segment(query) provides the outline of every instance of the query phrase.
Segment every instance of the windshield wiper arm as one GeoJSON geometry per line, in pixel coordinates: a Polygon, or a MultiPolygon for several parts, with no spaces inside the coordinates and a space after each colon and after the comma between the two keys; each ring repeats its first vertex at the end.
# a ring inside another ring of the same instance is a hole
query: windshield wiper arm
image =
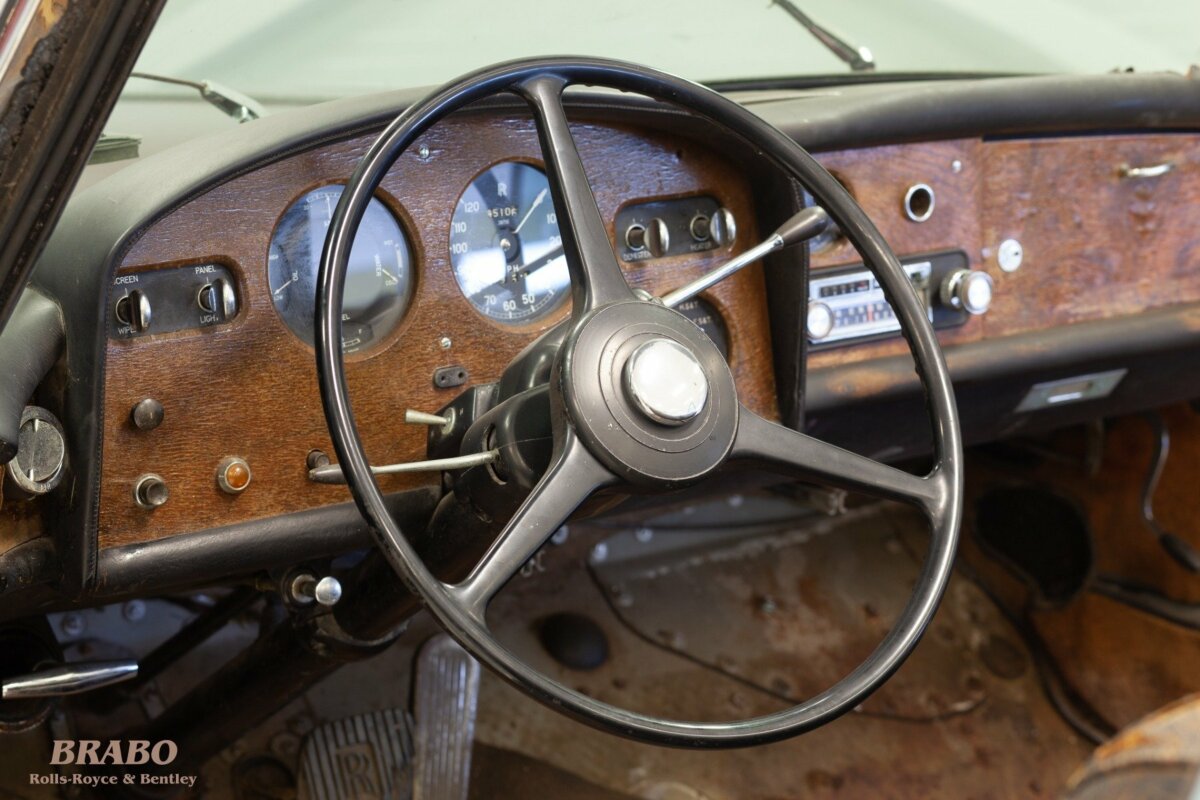
{"type": "Polygon", "coordinates": [[[772,4],[780,7],[791,16],[815,38],[840,59],[848,64],[853,71],[872,71],[876,67],[874,58],[869,48],[862,46],[855,47],[815,21],[789,0],[773,0],[772,4]]]}
{"type": "Polygon", "coordinates": [[[265,116],[267,112],[259,102],[240,92],[210,80],[195,81],[141,72],[132,72],[131,77],[190,87],[197,90],[202,98],[239,122],[243,123],[265,116]]]}

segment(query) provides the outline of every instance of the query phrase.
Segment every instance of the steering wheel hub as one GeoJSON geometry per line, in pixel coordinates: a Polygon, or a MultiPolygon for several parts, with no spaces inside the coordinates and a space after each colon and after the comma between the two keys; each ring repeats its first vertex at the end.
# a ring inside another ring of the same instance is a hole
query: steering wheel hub
{"type": "Polygon", "coordinates": [[[674,340],[666,338],[656,338],[641,344],[630,357],[624,366],[624,385],[633,404],[648,418],[663,425],[679,426],[696,417],[706,405],[708,393],[708,381],[697,359],[691,352],[674,340]]]}
{"type": "Polygon", "coordinates": [[[739,409],[733,377],[719,350],[698,327],[679,313],[654,303],[635,300],[606,306],[589,315],[566,345],[562,382],[565,404],[578,436],[607,467],[626,480],[645,486],[674,487],[697,481],[718,467],[727,456],[736,432],[739,409]]]}

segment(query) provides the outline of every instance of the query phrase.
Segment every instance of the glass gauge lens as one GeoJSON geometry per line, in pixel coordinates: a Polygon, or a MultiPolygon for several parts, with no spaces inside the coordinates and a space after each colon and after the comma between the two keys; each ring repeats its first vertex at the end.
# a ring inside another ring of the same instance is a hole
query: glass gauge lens
{"type": "Polygon", "coordinates": [[[453,272],[461,290],[477,310],[488,317],[504,323],[521,324],[541,319],[557,309],[569,296],[569,276],[547,178],[541,170],[525,163],[509,162],[496,165],[477,177],[459,198],[451,224],[450,250],[453,272]]]}
{"type": "Polygon", "coordinates": [[[676,306],[675,310],[682,314],[693,322],[710,338],[727,362],[729,357],[728,333],[724,319],[712,304],[702,298],[692,298],[676,306]]]}
{"type": "MultiPolygon", "coordinates": [[[[347,353],[357,352],[385,338],[399,323],[410,301],[413,287],[411,249],[397,219],[379,199],[373,198],[366,209],[352,248],[345,282],[342,323],[343,350],[347,353]]],[[[285,212],[274,232],[270,246],[268,263],[269,285],[274,306],[294,334],[309,345],[314,343],[315,288],[320,259],[329,224],[343,188],[339,185],[330,185],[313,190],[292,204],[285,212]]]]}

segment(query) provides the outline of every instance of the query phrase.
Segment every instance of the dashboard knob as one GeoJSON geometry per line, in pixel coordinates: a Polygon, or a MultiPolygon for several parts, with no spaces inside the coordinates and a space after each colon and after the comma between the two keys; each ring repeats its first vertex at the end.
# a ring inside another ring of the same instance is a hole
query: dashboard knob
{"type": "Polygon", "coordinates": [[[962,309],[973,315],[983,314],[989,309],[993,296],[993,281],[987,273],[976,270],[960,269],[948,275],[940,285],[939,296],[943,304],[955,309],[962,309]]]}
{"type": "Polygon", "coordinates": [[[827,304],[819,302],[812,302],[808,307],[806,322],[806,333],[811,340],[818,341],[825,338],[833,331],[835,324],[835,318],[832,310],[827,304]]]}
{"type": "Polygon", "coordinates": [[[667,224],[660,218],[652,218],[647,225],[644,237],[645,246],[655,258],[663,257],[667,254],[670,246],[670,233],[667,224]]]}
{"type": "Polygon", "coordinates": [[[290,585],[291,599],[299,605],[307,605],[314,602],[325,607],[332,607],[342,598],[343,590],[339,580],[331,575],[319,579],[308,573],[301,573],[293,578],[290,585]]]}
{"type": "Polygon", "coordinates": [[[134,490],[134,500],[139,507],[152,510],[165,504],[169,498],[169,491],[165,480],[157,474],[148,473],[139,477],[135,483],[134,490]]]}
{"type": "Polygon", "coordinates": [[[54,489],[61,481],[66,471],[66,438],[60,422],[49,411],[37,406],[27,406],[21,416],[18,440],[18,451],[4,472],[4,494],[13,499],[26,499],[46,494],[54,489]]]}
{"type": "Polygon", "coordinates": [[[152,310],[149,300],[141,290],[134,290],[119,299],[116,304],[114,311],[117,321],[123,325],[127,325],[135,332],[143,332],[149,328],[152,320],[152,310]]]}
{"type": "Polygon", "coordinates": [[[721,206],[712,216],[709,223],[710,234],[713,241],[719,246],[724,246],[734,242],[737,234],[736,221],[731,211],[721,206]]]}
{"type": "Polygon", "coordinates": [[[139,430],[148,431],[157,428],[163,421],[165,417],[165,410],[161,402],[153,398],[143,398],[134,405],[130,414],[132,422],[139,430]]]}
{"type": "Polygon", "coordinates": [[[197,305],[205,314],[215,314],[220,311],[223,319],[231,319],[236,313],[236,295],[231,285],[228,281],[218,278],[202,287],[197,294],[197,305]]]}

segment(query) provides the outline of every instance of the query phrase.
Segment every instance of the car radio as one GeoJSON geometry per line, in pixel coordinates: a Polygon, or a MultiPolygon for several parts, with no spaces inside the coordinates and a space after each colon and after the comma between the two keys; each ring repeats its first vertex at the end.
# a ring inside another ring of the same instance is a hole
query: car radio
{"type": "MultiPolygon", "coordinates": [[[[875,275],[861,264],[830,270],[821,270],[810,277],[806,318],[806,335],[811,346],[817,348],[848,342],[885,337],[899,332],[900,324],[875,275]]],[[[970,270],[967,255],[961,251],[949,251],[902,259],[903,269],[928,311],[929,318],[936,329],[962,325],[971,315],[984,313],[990,305],[992,294],[992,280],[985,272],[970,270]]]]}

